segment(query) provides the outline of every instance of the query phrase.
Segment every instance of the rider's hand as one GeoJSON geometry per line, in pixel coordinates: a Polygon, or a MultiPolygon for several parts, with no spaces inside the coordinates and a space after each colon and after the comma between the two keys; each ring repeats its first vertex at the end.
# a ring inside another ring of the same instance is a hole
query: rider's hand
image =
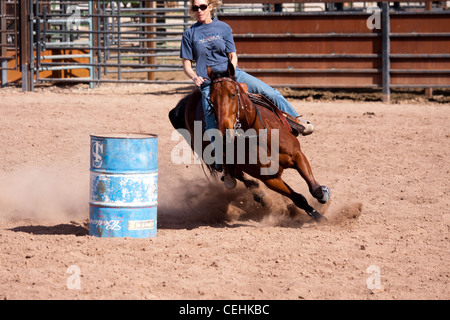
{"type": "Polygon", "coordinates": [[[194,81],[195,85],[199,87],[205,80],[205,79],[199,76],[195,76],[192,80],[194,81]]]}

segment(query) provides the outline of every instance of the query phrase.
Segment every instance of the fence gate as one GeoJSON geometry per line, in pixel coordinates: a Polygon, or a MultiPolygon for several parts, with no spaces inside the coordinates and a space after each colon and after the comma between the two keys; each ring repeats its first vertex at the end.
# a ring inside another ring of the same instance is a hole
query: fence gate
{"type": "Polygon", "coordinates": [[[0,59],[1,81],[3,87],[8,81],[8,70],[19,71],[19,60],[20,60],[18,47],[20,42],[18,21],[17,18],[19,14],[20,7],[19,4],[19,0],[0,1],[0,59]]]}
{"type": "Polygon", "coordinates": [[[102,82],[156,83],[168,81],[155,80],[155,72],[178,72],[182,70],[179,60],[179,47],[183,31],[190,25],[188,13],[188,1],[126,0],[24,0],[30,1],[32,28],[32,37],[35,64],[31,68],[36,83],[49,82],[86,82],[93,86],[102,82]]]}

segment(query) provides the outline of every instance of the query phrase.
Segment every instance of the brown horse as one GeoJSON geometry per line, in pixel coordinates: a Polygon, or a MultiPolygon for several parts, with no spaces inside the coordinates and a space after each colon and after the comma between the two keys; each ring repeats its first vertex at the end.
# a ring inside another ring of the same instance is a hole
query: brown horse
{"type": "MultiPolygon", "coordinates": [[[[316,221],[325,221],[325,217],[310,206],[304,196],[296,192],[282,180],[283,169],[292,168],[296,169],[308,185],[310,193],[321,203],[326,203],[329,199],[330,193],[328,188],[319,184],[315,179],[308,161],[301,150],[299,141],[282,122],[273,111],[265,108],[257,107],[253,104],[241,85],[234,78],[234,70],[230,64],[227,74],[214,74],[210,70],[208,75],[211,80],[210,95],[210,102],[213,106],[218,125],[218,133],[222,136],[223,146],[222,150],[227,150],[223,155],[224,171],[243,182],[248,189],[253,193],[255,199],[264,205],[269,203],[262,193],[258,193],[258,182],[244,178],[245,173],[261,181],[272,190],[291,199],[297,207],[301,208],[316,221]]],[[[201,130],[195,130],[195,123],[201,123],[203,116],[200,90],[196,91],[182,99],[169,115],[171,122],[176,129],[187,129],[190,137],[185,137],[193,150],[205,159],[205,152],[210,140],[199,136],[204,134],[204,122],[201,130]]],[[[216,148],[215,152],[221,152],[220,148],[216,148]]]]}

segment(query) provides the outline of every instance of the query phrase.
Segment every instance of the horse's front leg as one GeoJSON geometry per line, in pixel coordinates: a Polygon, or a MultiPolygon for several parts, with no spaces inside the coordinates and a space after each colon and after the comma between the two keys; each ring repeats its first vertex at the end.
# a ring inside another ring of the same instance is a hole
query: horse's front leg
{"type": "Polygon", "coordinates": [[[289,198],[293,201],[296,206],[303,210],[317,222],[323,222],[328,220],[325,217],[309,205],[305,197],[301,194],[297,193],[291,188],[280,178],[273,178],[264,180],[263,181],[267,187],[274,191],[279,193],[289,198]]]}
{"type": "Polygon", "coordinates": [[[329,188],[325,186],[321,186],[315,179],[312,172],[310,165],[305,155],[300,151],[295,154],[293,158],[294,162],[294,166],[295,168],[306,182],[308,185],[310,193],[321,203],[323,204],[328,202],[330,197],[330,192],[329,188]]]}

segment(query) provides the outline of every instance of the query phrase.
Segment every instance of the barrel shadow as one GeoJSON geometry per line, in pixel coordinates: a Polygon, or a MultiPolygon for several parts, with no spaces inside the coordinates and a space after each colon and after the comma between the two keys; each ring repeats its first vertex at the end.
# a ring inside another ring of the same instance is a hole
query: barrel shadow
{"type": "Polygon", "coordinates": [[[70,224],[60,224],[52,226],[33,225],[25,226],[21,226],[9,229],[8,230],[16,232],[23,232],[36,235],[65,235],[86,236],[90,234],[88,228],[83,225],[76,223],[72,223],[70,224]]]}

